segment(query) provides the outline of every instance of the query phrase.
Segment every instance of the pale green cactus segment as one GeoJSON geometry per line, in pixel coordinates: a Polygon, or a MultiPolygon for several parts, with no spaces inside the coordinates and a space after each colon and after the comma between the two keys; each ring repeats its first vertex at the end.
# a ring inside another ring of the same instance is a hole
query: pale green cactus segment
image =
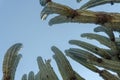
{"type": "MultiPolygon", "coordinates": [[[[82,77],[75,71],[75,75],[77,78],[77,80],[87,80],[82,77]]],[[[72,79],[74,80],[74,78],[72,79]]]]}
{"type": "Polygon", "coordinates": [[[90,63],[97,66],[102,67],[106,69],[110,70],[114,72],[120,73],[120,67],[119,69],[120,65],[120,62],[111,60],[103,59],[99,59],[95,60],[93,59],[89,59],[89,63],[90,63]]]}
{"type": "Polygon", "coordinates": [[[115,41],[115,37],[112,30],[103,26],[98,26],[100,27],[97,27],[93,30],[96,32],[105,32],[109,37],[111,41],[115,41]]]}
{"type": "Polygon", "coordinates": [[[63,54],[57,47],[54,46],[51,48],[52,50],[55,54],[53,57],[55,60],[58,66],[60,72],[63,78],[63,80],[72,80],[73,79],[84,80],[82,77],[77,75],[77,74],[72,68],[69,62],[65,56],[63,54]],[[63,64],[64,64],[64,65],[63,66],[63,64]]]}
{"type": "Polygon", "coordinates": [[[47,78],[49,72],[47,72],[45,64],[43,60],[42,61],[42,57],[38,57],[37,60],[40,71],[40,79],[46,80],[45,79],[47,80],[48,76],[47,78]]]}
{"type": "Polygon", "coordinates": [[[27,78],[27,74],[25,74],[22,76],[22,80],[29,80],[27,78]]]}
{"type": "Polygon", "coordinates": [[[91,53],[87,51],[85,51],[81,49],[73,48],[71,48],[69,49],[68,50],[69,53],[74,53],[75,56],[81,57],[85,59],[90,58],[96,59],[98,58],[91,53]]]}
{"type": "Polygon", "coordinates": [[[11,72],[17,56],[18,55],[18,51],[21,49],[22,45],[21,43],[17,43],[15,44],[9,48],[4,57],[3,64],[3,73],[4,75],[2,76],[6,76],[3,78],[7,77],[5,78],[10,77],[11,77],[11,72]]]}
{"type": "Polygon", "coordinates": [[[39,80],[40,78],[40,72],[39,70],[35,76],[35,80],[39,80]]]}
{"type": "Polygon", "coordinates": [[[111,58],[111,54],[110,54],[106,51],[96,46],[86,42],[78,40],[70,40],[69,43],[73,45],[76,45],[90,51],[93,52],[93,53],[105,58],[111,58]]]}
{"type": "Polygon", "coordinates": [[[120,50],[120,37],[116,37],[115,39],[116,45],[120,50]]]}
{"type": "Polygon", "coordinates": [[[41,12],[41,18],[42,20],[46,19],[46,17],[50,14],[59,14],[67,16],[71,15],[73,11],[73,9],[67,6],[63,5],[53,2],[49,2],[44,8],[41,12]]]}
{"type": "Polygon", "coordinates": [[[52,68],[50,64],[50,60],[46,60],[44,64],[44,62],[41,57],[38,57],[37,59],[40,71],[40,73],[39,73],[35,76],[40,78],[40,80],[42,79],[43,80],[59,80],[57,76],[52,68]]]}
{"type": "Polygon", "coordinates": [[[115,43],[108,38],[104,36],[98,34],[90,33],[84,33],[80,35],[82,36],[80,37],[85,37],[89,39],[94,39],[101,43],[102,44],[110,48],[113,48],[113,46],[116,46],[115,43]]]}
{"type": "MultiPolygon", "coordinates": [[[[113,53],[110,49],[100,48],[103,50],[109,53],[110,55],[113,55],[113,53]]],[[[112,57],[113,57],[114,56],[112,56],[112,57]]]]}
{"type": "MultiPolygon", "coordinates": [[[[67,50],[65,51],[67,56],[68,56],[82,65],[87,68],[93,71],[93,72],[97,72],[98,74],[99,70],[99,69],[91,64],[88,63],[86,59],[82,58],[83,57],[79,58],[78,56],[74,55],[72,55],[76,53],[71,53],[71,52],[67,50]]],[[[81,54],[81,53],[80,52],[80,54],[81,54]]]]}
{"type": "Polygon", "coordinates": [[[34,80],[34,72],[32,71],[30,71],[28,75],[28,80],[34,80]]]}
{"type": "Polygon", "coordinates": [[[59,80],[57,76],[52,67],[50,63],[51,60],[47,60],[46,62],[46,66],[49,72],[50,72],[49,77],[50,75],[51,79],[55,80],[59,80]]]}
{"type": "Polygon", "coordinates": [[[109,3],[112,5],[115,3],[120,3],[120,0],[90,0],[82,6],[79,8],[83,10],[90,8],[101,5],[109,3]]]}
{"type": "Polygon", "coordinates": [[[101,77],[105,80],[120,80],[120,77],[119,79],[116,75],[112,74],[109,72],[105,70],[103,70],[99,73],[101,77]]]}
{"type": "Polygon", "coordinates": [[[89,0],[89,1],[79,8],[85,10],[86,9],[97,6],[97,5],[106,4],[104,2],[107,0],[89,0]]]}
{"type": "MultiPolygon", "coordinates": [[[[110,39],[104,36],[96,34],[90,33],[85,33],[80,35],[82,36],[80,37],[86,37],[90,39],[94,39],[101,43],[102,44],[108,47],[114,52],[118,52],[118,48],[115,42],[110,40],[110,39]]],[[[114,53],[113,52],[113,54],[114,54],[114,53]]]]}
{"type": "Polygon", "coordinates": [[[42,73],[42,69],[44,72],[45,68],[45,65],[42,59],[43,58],[39,56],[37,59],[38,66],[42,73]]]}
{"type": "Polygon", "coordinates": [[[22,58],[22,55],[20,54],[18,54],[15,60],[14,64],[12,68],[11,77],[12,79],[10,80],[14,80],[16,70],[21,58],[22,58]]]}
{"type": "Polygon", "coordinates": [[[63,54],[60,50],[57,49],[59,48],[57,48],[54,46],[51,48],[52,50],[55,54],[53,57],[55,60],[58,66],[60,72],[64,80],[66,80],[70,79],[71,75],[73,76],[74,75],[74,71],[73,71],[71,66],[70,65],[70,64],[67,60],[63,54]],[[63,66],[63,64],[64,64],[64,65],[63,66]]]}
{"type": "Polygon", "coordinates": [[[56,24],[65,23],[71,22],[72,19],[65,17],[67,16],[60,15],[59,16],[55,16],[55,17],[49,20],[49,25],[51,26],[56,24]]]}

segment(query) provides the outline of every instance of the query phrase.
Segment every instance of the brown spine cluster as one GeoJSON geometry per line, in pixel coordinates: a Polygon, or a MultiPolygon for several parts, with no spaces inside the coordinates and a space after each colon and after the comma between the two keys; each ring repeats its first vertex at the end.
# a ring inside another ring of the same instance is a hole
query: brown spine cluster
{"type": "Polygon", "coordinates": [[[73,19],[74,17],[78,16],[78,12],[76,10],[72,10],[69,16],[66,17],[69,18],[73,19]]]}
{"type": "Polygon", "coordinates": [[[96,20],[96,24],[100,24],[104,25],[106,23],[111,21],[112,17],[113,16],[102,13],[97,13],[96,16],[97,17],[96,20]]]}

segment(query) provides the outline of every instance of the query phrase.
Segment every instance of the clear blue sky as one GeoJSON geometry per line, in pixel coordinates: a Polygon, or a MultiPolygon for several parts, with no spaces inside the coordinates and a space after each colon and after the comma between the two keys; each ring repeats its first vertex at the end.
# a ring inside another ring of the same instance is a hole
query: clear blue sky
{"type": "MultiPolygon", "coordinates": [[[[24,46],[21,50],[20,52],[23,56],[21,60],[17,69],[16,75],[16,79],[14,80],[21,80],[22,75],[31,71],[31,70],[37,73],[38,69],[37,60],[36,62],[37,56],[42,56],[44,60],[45,59],[52,59],[52,65],[59,77],[60,75],[54,60],[52,58],[53,53],[50,49],[50,47],[54,45],[56,46],[63,51],[71,47],[75,47],[76,46],[69,45],[68,42],[69,40],[74,39],[79,39],[89,41],[91,40],[83,39],[80,36],[80,34],[87,32],[93,32],[93,28],[98,25],[90,24],[76,24],[70,23],[66,24],[62,24],[51,26],[48,25],[48,22],[51,16],[45,21],[42,21],[40,18],[40,11],[44,8],[39,5],[39,0],[0,0],[0,79],[2,76],[2,63],[4,55],[6,51],[9,47],[15,43],[22,43],[24,46]]],[[[98,75],[90,71],[84,67],[75,62],[69,58],[68,58],[73,66],[74,70],[75,70],[88,80],[103,80],[98,75]]],[[[107,11],[114,11],[119,12],[120,10],[120,6],[117,4],[110,6],[110,4],[106,4],[108,5],[101,6],[94,8],[90,9],[92,10],[107,11]]],[[[81,4],[77,4],[75,0],[56,0],[54,1],[69,5],[74,9],[79,8],[80,5],[84,3],[84,0],[81,4]]],[[[93,41],[91,42],[96,45],[96,44],[99,45],[99,44],[93,41]]],[[[62,80],[61,77],[60,80],[62,80]]],[[[85,0],[87,1],[89,0],[85,0]]]]}

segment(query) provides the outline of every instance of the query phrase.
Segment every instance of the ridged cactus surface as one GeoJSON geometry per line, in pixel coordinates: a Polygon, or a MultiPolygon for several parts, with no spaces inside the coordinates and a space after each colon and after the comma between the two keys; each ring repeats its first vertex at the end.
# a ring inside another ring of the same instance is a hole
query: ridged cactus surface
{"type": "MultiPolygon", "coordinates": [[[[98,41],[101,45],[108,47],[106,48],[102,48],[88,42],[83,41],[74,39],[69,41],[69,44],[78,46],[76,47],[78,48],[73,48],[65,49],[65,52],[63,52],[58,48],[56,46],[52,46],[51,49],[54,53],[53,58],[55,60],[63,80],[86,80],[86,79],[76,72],[72,67],[67,57],[69,57],[75,61],[82,65],[88,69],[96,73],[105,80],[120,80],[120,38],[114,34],[115,31],[119,33],[120,31],[120,13],[116,13],[112,12],[113,13],[107,12],[97,12],[89,10],[87,9],[101,5],[107,4],[111,4],[112,5],[116,3],[120,3],[120,0],[90,0],[83,5],[78,9],[72,9],[71,7],[54,2],[51,0],[38,0],[40,1],[40,5],[44,7],[42,11],[41,12],[41,19],[43,20],[47,19],[48,16],[52,14],[56,14],[58,15],[49,20],[49,25],[72,22],[73,23],[88,23],[100,25],[94,29],[94,32],[96,32],[96,33],[85,33],[81,34],[81,37],[89,39],[98,41]],[[104,32],[107,36],[101,35],[97,33],[97,32],[104,32]],[[112,74],[115,73],[117,74],[112,74]]],[[[16,43],[9,48],[5,54],[3,61],[2,72],[3,70],[3,76],[2,80],[14,80],[15,78],[15,74],[16,70],[22,56],[23,55],[19,54],[19,50],[21,49],[22,45],[21,43],[16,43]]],[[[59,80],[59,78],[55,72],[53,67],[51,65],[51,59],[45,60],[40,56],[38,56],[36,60],[38,64],[39,69],[37,73],[32,72],[31,70],[28,74],[24,74],[21,79],[22,80],[59,80]]],[[[75,0],[80,3],[82,0],[75,0]]]]}

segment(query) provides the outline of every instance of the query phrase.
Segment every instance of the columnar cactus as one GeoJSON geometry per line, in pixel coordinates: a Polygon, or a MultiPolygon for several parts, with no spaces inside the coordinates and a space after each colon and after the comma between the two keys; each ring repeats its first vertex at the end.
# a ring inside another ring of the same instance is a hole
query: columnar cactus
{"type": "MultiPolygon", "coordinates": [[[[98,12],[86,10],[89,8],[109,3],[112,5],[115,3],[120,3],[120,0],[90,0],[78,9],[73,9],[67,6],[57,3],[56,3],[51,0],[40,0],[40,4],[44,7],[42,11],[41,12],[41,19],[44,20],[51,14],[57,14],[59,15],[53,18],[49,21],[49,25],[59,24],[62,23],[69,22],[86,23],[99,24],[100,26],[95,28],[93,32],[103,32],[108,35],[106,36],[108,37],[94,33],[85,33],[81,34],[81,37],[85,37],[89,39],[93,39],[97,41],[102,45],[103,45],[109,48],[101,48],[93,44],[91,44],[87,42],[79,40],[70,40],[69,43],[77,46],[81,48],[73,48],[67,49],[65,50],[65,54],[59,50],[56,46],[52,46],[51,50],[54,52],[53,58],[54,58],[56,62],[61,75],[63,79],[64,80],[87,80],[81,76],[74,70],[69,62],[66,57],[70,57],[71,58],[85,67],[96,73],[97,73],[105,80],[120,80],[120,38],[114,35],[114,31],[120,32],[120,13],[119,13],[98,12]],[[117,73],[116,74],[116,75],[112,73],[111,72],[117,73]],[[99,67],[103,67],[100,70],[99,67]]],[[[2,80],[14,80],[16,70],[19,62],[22,56],[21,54],[18,54],[18,52],[22,46],[22,44],[21,43],[17,43],[15,44],[9,48],[4,57],[3,64],[3,76],[2,80]]],[[[42,57],[38,56],[37,59],[39,70],[37,74],[36,74],[32,71],[31,70],[28,74],[24,74],[21,79],[22,80],[59,80],[53,68],[50,63],[50,59],[43,61],[42,57]]],[[[83,0],[75,0],[79,2],[83,0]]]]}
{"type": "Polygon", "coordinates": [[[17,43],[15,44],[9,48],[4,57],[3,64],[3,80],[14,80],[14,76],[15,76],[16,69],[20,60],[22,56],[21,54],[18,54],[18,51],[21,49],[22,45],[21,43],[17,43]]]}

